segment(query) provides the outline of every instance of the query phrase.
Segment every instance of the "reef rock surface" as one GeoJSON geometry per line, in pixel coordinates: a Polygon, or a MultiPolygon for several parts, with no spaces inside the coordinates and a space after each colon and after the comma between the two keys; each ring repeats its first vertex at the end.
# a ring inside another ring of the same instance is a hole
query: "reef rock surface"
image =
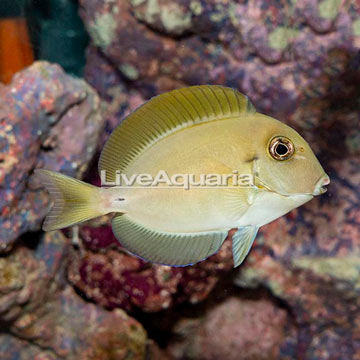
{"type": "Polygon", "coordinates": [[[21,359],[25,360],[42,359],[136,359],[140,360],[144,358],[146,349],[146,334],[142,326],[120,309],[111,312],[93,304],[85,302],[67,283],[65,279],[65,270],[70,251],[70,244],[61,232],[57,231],[45,234],[40,233],[31,236],[31,245],[28,236],[18,243],[8,256],[0,258],[0,320],[1,324],[0,345],[0,358],[5,360],[21,359]]]}
{"type": "Polygon", "coordinates": [[[219,359],[236,360],[240,359],[275,360],[279,358],[279,349],[285,338],[294,334],[294,327],[285,310],[279,308],[267,299],[254,300],[244,299],[235,296],[231,296],[208,309],[204,316],[189,318],[184,317],[175,323],[173,330],[176,336],[169,346],[169,352],[177,359],[204,359],[208,360],[219,359]]]}
{"type": "Polygon", "coordinates": [[[70,77],[57,65],[52,65],[45,62],[38,62],[14,76],[10,85],[0,87],[0,252],[9,251],[17,238],[27,231],[38,231],[48,208],[49,203],[47,194],[35,181],[27,180],[35,168],[44,168],[62,172],[69,175],[78,177],[82,175],[86,169],[96,150],[98,139],[104,124],[103,117],[100,116],[100,101],[95,91],[83,80],[70,77]]]}

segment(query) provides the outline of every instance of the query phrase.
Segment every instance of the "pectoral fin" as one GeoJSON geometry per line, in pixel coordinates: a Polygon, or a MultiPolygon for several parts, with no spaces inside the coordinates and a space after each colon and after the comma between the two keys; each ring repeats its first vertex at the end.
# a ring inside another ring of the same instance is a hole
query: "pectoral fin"
{"type": "Polygon", "coordinates": [[[250,250],[253,243],[255,239],[258,229],[258,227],[252,226],[245,226],[239,228],[232,238],[232,246],[234,266],[235,267],[239,266],[244,260],[250,250]]]}
{"type": "Polygon", "coordinates": [[[116,237],[123,246],[129,251],[135,255],[151,262],[174,266],[182,266],[191,265],[205,259],[218,251],[227,236],[227,231],[198,232],[194,233],[175,233],[156,231],[143,227],[142,225],[134,222],[126,215],[118,215],[113,218],[112,223],[113,231],[116,237]]]}

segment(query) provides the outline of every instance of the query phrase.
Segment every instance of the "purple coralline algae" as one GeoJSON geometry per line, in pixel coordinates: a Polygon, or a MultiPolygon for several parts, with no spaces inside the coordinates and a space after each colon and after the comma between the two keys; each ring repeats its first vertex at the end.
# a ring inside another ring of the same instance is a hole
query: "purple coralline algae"
{"type": "Polygon", "coordinates": [[[43,62],[39,62],[14,76],[12,83],[7,86],[0,86],[0,246],[0,252],[9,251],[17,238],[27,231],[35,231],[40,229],[41,223],[48,209],[49,202],[47,193],[34,181],[27,181],[35,168],[43,168],[59,171],[72,176],[81,176],[86,169],[96,150],[99,136],[104,125],[103,119],[100,115],[100,101],[95,91],[83,80],[72,78],[64,73],[60,67],[43,62]]]}

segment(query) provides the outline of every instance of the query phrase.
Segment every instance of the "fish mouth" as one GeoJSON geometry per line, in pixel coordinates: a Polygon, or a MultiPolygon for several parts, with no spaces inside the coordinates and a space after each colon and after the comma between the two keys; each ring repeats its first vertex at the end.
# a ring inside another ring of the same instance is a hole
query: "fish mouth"
{"type": "Polygon", "coordinates": [[[326,175],[321,176],[317,182],[316,181],[314,192],[311,194],[315,196],[320,195],[326,193],[327,189],[328,188],[324,187],[330,183],[330,179],[328,175],[324,174],[326,175]]]}

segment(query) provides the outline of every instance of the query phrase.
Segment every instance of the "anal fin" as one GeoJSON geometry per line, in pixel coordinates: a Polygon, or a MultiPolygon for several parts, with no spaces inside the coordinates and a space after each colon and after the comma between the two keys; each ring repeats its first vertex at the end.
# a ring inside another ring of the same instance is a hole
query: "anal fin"
{"type": "Polygon", "coordinates": [[[223,243],[229,231],[224,230],[204,232],[186,233],[176,233],[157,231],[146,228],[130,219],[127,215],[116,215],[112,221],[112,225],[114,234],[119,241],[128,251],[145,260],[165,265],[178,266],[184,266],[191,265],[203,260],[217,252],[223,243]]]}

